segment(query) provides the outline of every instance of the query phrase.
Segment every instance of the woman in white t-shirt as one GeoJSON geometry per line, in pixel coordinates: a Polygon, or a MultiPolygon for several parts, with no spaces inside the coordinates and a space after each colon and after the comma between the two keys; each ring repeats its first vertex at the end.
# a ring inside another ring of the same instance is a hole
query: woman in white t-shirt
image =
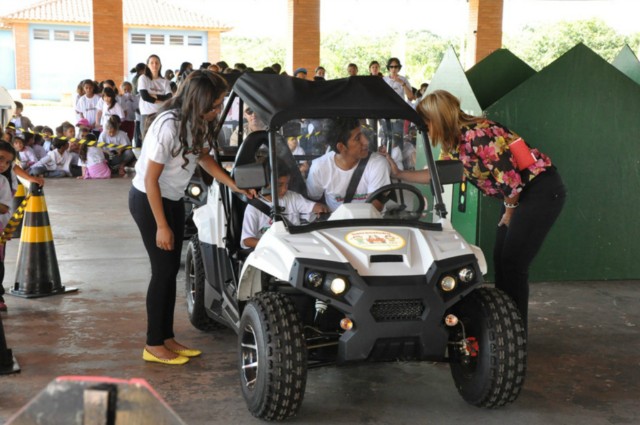
{"type": "Polygon", "coordinates": [[[148,129],[136,167],[136,173],[129,195],[129,209],[139,229],[150,260],[152,273],[147,295],[147,340],[143,355],[145,361],[174,365],[187,363],[188,358],[200,355],[200,351],[183,346],[174,339],[173,322],[176,294],[176,278],[180,268],[184,223],[184,208],[182,197],[197,164],[218,181],[252,198],[256,192],[239,190],[234,181],[209,153],[209,146],[213,141],[213,135],[228,86],[222,77],[210,71],[194,71],[184,82],[178,94],[164,105],[148,129]]]}
{"type": "Polygon", "coordinates": [[[169,81],[162,77],[162,67],[160,59],[157,55],[150,55],[147,61],[147,66],[144,74],[140,76],[137,83],[137,87],[140,97],[139,108],[142,119],[141,121],[143,138],[149,125],[148,121],[148,117],[157,113],[164,102],[172,97],[172,93],[169,81]]]}

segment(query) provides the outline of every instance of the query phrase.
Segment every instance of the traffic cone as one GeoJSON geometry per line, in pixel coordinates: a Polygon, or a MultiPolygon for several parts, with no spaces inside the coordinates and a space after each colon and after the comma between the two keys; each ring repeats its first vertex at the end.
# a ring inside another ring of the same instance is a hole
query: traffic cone
{"type": "Polygon", "coordinates": [[[7,348],[7,345],[2,322],[1,315],[0,318],[0,375],[7,374],[16,373],[20,371],[20,368],[15,358],[12,353],[12,350],[7,348]]]}
{"type": "MultiPolygon", "coordinates": [[[[18,180],[18,186],[15,194],[13,198],[12,207],[13,212],[16,213],[20,207],[20,206],[26,195],[26,191],[23,184],[18,180]]],[[[13,233],[12,237],[17,238],[21,236],[22,225],[22,221],[19,221],[13,233]]]]}
{"type": "Polygon", "coordinates": [[[24,221],[19,247],[16,266],[16,274],[14,288],[10,290],[11,295],[30,298],[49,296],[78,290],[75,288],[66,288],[62,286],[46,204],[43,193],[42,187],[32,183],[30,190],[31,194],[25,210],[24,221]]]}

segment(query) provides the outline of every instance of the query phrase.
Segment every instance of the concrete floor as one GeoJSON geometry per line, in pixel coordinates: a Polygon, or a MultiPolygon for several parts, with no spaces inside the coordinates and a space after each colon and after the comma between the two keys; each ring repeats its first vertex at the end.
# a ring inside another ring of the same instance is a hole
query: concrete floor
{"type": "MultiPolygon", "coordinates": [[[[120,378],[145,378],[187,424],[258,424],[246,409],[240,390],[236,360],[236,338],[232,332],[202,333],[188,323],[182,286],[176,308],[176,333],[181,342],[202,349],[205,355],[180,368],[142,362],[141,354],[145,338],[145,294],[149,270],[148,261],[126,203],[131,179],[116,179],[109,181],[81,181],[66,179],[48,181],[44,191],[53,233],[60,272],[64,286],[80,288],[78,292],[34,299],[7,296],[8,313],[1,313],[7,340],[22,369],[20,374],[0,376],[0,424],[8,419],[59,375],[96,375],[120,378]]],[[[532,285],[528,374],[523,392],[514,404],[498,410],[479,409],[466,404],[458,395],[446,365],[426,363],[363,364],[344,368],[329,367],[310,371],[304,404],[298,416],[287,422],[299,424],[335,423],[386,424],[640,424],[640,396],[640,282],[578,282],[574,283],[540,283],[532,285]]],[[[18,241],[8,243],[5,288],[13,283],[18,241]]]]}

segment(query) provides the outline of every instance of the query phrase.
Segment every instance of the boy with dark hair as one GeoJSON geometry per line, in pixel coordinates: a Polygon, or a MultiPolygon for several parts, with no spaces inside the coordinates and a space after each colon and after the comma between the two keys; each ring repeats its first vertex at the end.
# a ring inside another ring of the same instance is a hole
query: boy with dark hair
{"type": "MultiPolygon", "coordinates": [[[[307,179],[307,190],[310,198],[319,200],[324,196],[325,201],[331,211],[335,211],[343,202],[364,202],[370,194],[381,187],[390,184],[389,167],[384,157],[377,153],[369,153],[369,141],[363,132],[359,120],[352,118],[339,117],[328,125],[327,138],[332,150],[312,162],[307,179]],[[356,184],[351,199],[347,199],[347,194],[351,181],[360,161],[366,161],[361,175],[356,184]]],[[[381,209],[383,205],[375,205],[381,209]]]]}
{"type": "Polygon", "coordinates": [[[17,135],[22,135],[23,131],[20,129],[29,130],[33,130],[33,125],[30,119],[22,115],[24,107],[22,103],[18,101],[14,101],[15,107],[14,114],[11,121],[15,126],[17,135]]]}

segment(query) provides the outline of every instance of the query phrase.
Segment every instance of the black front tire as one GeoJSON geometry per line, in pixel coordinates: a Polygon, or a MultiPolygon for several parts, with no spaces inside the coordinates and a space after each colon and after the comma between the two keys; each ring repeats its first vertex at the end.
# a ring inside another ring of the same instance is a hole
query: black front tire
{"type": "Polygon", "coordinates": [[[526,330],[514,301],[500,290],[492,288],[482,288],[473,292],[454,307],[453,312],[463,324],[452,328],[449,347],[451,372],[458,391],[467,402],[478,407],[495,408],[503,406],[516,400],[523,386],[526,372],[526,330]],[[459,343],[466,339],[467,353],[459,343]]]}
{"type": "Polygon", "coordinates": [[[205,274],[198,236],[197,234],[191,238],[187,248],[185,262],[185,292],[187,304],[187,310],[189,319],[193,326],[199,330],[208,331],[222,328],[223,326],[208,316],[205,307],[205,274]]]}
{"type": "Polygon", "coordinates": [[[301,406],[305,392],[307,372],[307,354],[302,329],[302,324],[293,303],[287,296],[278,293],[264,292],[258,294],[247,303],[240,322],[239,341],[239,363],[242,392],[249,410],[255,417],[265,420],[274,420],[279,421],[294,416],[301,406]]]}

